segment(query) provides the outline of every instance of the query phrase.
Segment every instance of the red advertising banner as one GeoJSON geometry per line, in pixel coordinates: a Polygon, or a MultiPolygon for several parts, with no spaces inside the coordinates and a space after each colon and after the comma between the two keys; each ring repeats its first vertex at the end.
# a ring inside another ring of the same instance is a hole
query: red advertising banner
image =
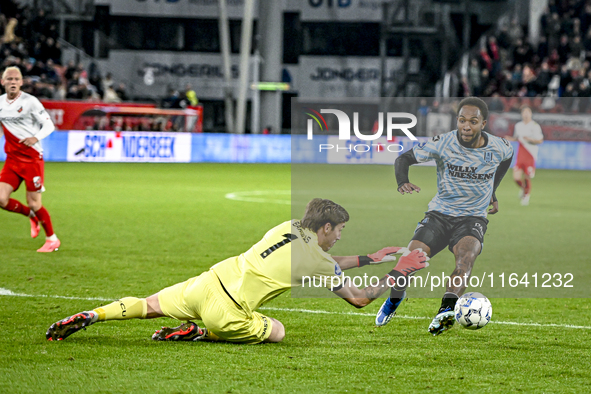
{"type": "MultiPolygon", "coordinates": [[[[533,119],[540,124],[545,140],[570,141],[591,141],[591,115],[585,114],[566,114],[545,113],[541,114],[534,114],[533,119]]],[[[486,128],[496,135],[502,137],[509,135],[513,135],[514,127],[517,122],[521,121],[521,117],[519,113],[491,113],[486,128]]]]}
{"type": "Polygon", "coordinates": [[[94,102],[41,100],[42,103],[51,117],[57,130],[105,130],[128,131],[172,131],[203,132],[203,109],[201,105],[184,109],[165,110],[156,108],[156,104],[130,103],[106,103],[94,102]]]}

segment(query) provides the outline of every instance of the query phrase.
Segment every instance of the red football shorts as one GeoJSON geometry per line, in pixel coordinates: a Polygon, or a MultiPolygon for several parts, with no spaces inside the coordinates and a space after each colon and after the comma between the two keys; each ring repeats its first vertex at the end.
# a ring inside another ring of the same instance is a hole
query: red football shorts
{"type": "Polygon", "coordinates": [[[7,158],[7,159],[0,173],[0,181],[11,185],[16,192],[23,180],[26,186],[26,190],[32,192],[40,192],[44,191],[43,185],[44,177],[44,160],[38,160],[31,162],[24,162],[7,158]]]}
{"type": "Polygon", "coordinates": [[[533,157],[524,147],[520,146],[518,152],[517,158],[515,163],[514,168],[523,170],[530,178],[534,178],[535,174],[535,161],[533,157]]]}

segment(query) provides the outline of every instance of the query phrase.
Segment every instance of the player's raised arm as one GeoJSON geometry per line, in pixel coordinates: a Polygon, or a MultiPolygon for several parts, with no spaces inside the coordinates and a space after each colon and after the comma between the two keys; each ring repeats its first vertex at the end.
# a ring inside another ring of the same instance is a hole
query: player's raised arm
{"type": "Polygon", "coordinates": [[[411,149],[406,152],[398,157],[395,162],[395,174],[397,182],[398,188],[397,190],[403,195],[406,193],[412,194],[413,191],[420,192],[420,188],[409,181],[409,168],[411,165],[418,164],[418,162],[412,149],[411,149]]]}
{"type": "Polygon", "coordinates": [[[383,294],[387,290],[389,290],[394,287],[399,289],[404,290],[408,284],[407,278],[415,272],[428,266],[428,258],[423,251],[418,249],[411,252],[406,251],[407,254],[402,256],[399,260],[394,269],[385,276],[374,286],[371,285],[362,289],[355,286],[348,279],[342,286],[337,289],[333,289],[333,292],[346,301],[357,308],[362,308],[368,305],[383,294]]]}

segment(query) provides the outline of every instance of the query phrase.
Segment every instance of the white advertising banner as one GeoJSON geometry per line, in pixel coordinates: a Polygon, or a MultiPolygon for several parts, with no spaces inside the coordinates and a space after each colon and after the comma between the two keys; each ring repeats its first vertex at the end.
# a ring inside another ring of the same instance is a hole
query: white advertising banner
{"type": "MultiPolygon", "coordinates": [[[[223,99],[224,76],[221,56],[217,54],[180,53],[160,51],[137,51],[111,50],[108,60],[101,61],[101,65],[110,70],[117,70],[118,79],[129,81],[134,87],[136,95],[144,97],[165,97],[169,87],[181,90],[190,83],[200,99],[223,99]]],[[[292,91],[297,91],[300,97],[333,98],[354,97],[380,97],[380,88],[381,62],[379,57],[301,56],[299,66],[290,65],[284,68],[284,73],[288,77],[292,91]]],[[[403,58],[387,58],[386,71],[386,80],[392,83],[403,65],[403,58]]],[[[236,88],[239,75],[239,55],[231,55],[232,84],[236,88]]],[[[409,73],[414,74],[419,72],[419,59],[410,58],[409,73]]]]}
{"type": "MultiPolygon", "coordinates": [[[[95,0],[95,5],[105,5],[110,6],[110,15],[117,15],[149,16],[158,17],[202,17],[217,18],[219,15],[219,7],[218,0],[95,0]]],[[[244,0],[226,0],[228,14],[229,18],[242,18],[244,10],[244,0]]],[[[255,0],[255,18],[258,14],[258,7],[255,0]]]]}
{"type": "Polygon", "coordinates": [[[90,131],[76,131],[68,133],[67,161],[107,162],[190,162],[191,158],[192,137],[191,133],[140,132],[90,131]]]}
{"type": "Polygon", "coordinates": [[[379,22],[382,18],[382,5],[383,1],[379,0],[301,0],[302,21],[324,21],[328,20],[335,21],[370,21],[379,22]]]}
{"type": "MultiPolygon", "coordinates": [[[[301,97],[341,98],[346,97],[380,97],[381,59],[376,57],[301,56],[296,89],[301,97]]],[[[403,58],[387,58],[386,69],[386,80],[390,82],[396,80],[395,76],[403,66],[403,58]]],[[[411,58],[409,63],[409,73],[419,73],[419,59],[411,58]]]]}
{"type": "MultiPolygon", "coordinates": [[[[136,90],[134,94],[144,97],[166,97],[169,86],[180,91],[185,88],[186,84],[191,84],[199,99],[223,99],[224,78],[222,60],[220,54],[188,53],[180,53],[161,51],[139,51],[111,50],[108,60],[102,61],[108,70],[117,70],[119,80],[126,80],[131,82],[136,90]]],[[[231,66],[232,80],[237,81],[239,74],[239,55],[231,55],[231,66]]]]}

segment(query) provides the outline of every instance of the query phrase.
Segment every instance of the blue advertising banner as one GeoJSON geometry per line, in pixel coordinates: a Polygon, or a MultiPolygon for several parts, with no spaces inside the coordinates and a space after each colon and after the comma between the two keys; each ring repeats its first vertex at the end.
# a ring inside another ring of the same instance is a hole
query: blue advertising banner
{"type": "MultiPolygon", "coordinates": [[[[398,137],[392,142],[380,143],[373,154],[367,153],[348,145],[337,152],[335,145],[330,149],[326,148],[337,143],[329,136],[316,136],[312,142],[302,135],[259,135],[160,133],[85,131],[56,131],[42,141],[45,160],[61,162],[70,161],[155,162],[203,162],[236,163],[317,163],[342,164],[392,164],[399,153],[385,149],[394,143],[403,147],[401,153],[426,139],[419,137],[419,141],[411,141],[406,138],[398,137]],[[318,149],[322,143],[323,150],[318,149]]],[[[537,168],[551,169],[591,170],[591,142],[569,141],[545,141],[540,147],[537,168]]],[[[0,140],[0,162],[7,158],[4,149],[4,136],[0,140]]],[[[517,153],[517,143],[512,143],[517,153]]]]}

